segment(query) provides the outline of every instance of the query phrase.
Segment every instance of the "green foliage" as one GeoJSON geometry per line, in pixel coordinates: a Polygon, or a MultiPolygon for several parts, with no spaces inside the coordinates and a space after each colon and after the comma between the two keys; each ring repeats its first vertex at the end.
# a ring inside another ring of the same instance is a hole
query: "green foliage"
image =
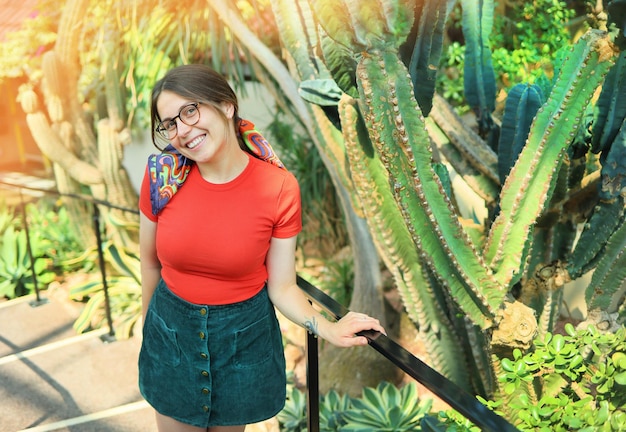
{"type": "MultiPolygon", "coordinates": [[[[491,59],[499,87],[507,91],[520,82],[532,84],[546,76],[551,77],[555,75],[556,61],[560,49],[568,44],[571,38],[568,25],[575,15],[575,11],[564,2],[559,0],[540,0],[531,2],[521,1],[507,2],[506,14],[495,14],[493,22],[493,30],[489,37],[492,48],[491,59]]],[[[466,111],[464,79],[465,45],[457,40],[452,40],[445,48],[439,65],[441,73],[437,77],[437,90],[462,113],[466,111]]]]}
{"type": "Polygon", "coordinates": [[[33,291],[35,286],[35,280],[33,276],[33,271],[37,281],[38,288],[43,289],[57,276],[51,269],[50,260],[45,258],[42,244],[33,235],[28,238],[25,230],[16,230],[11,224],[5,230],[0,240],[0,297],[14,298],[25,295],[33,291]],[[28,243],[29,239],[34,262],[32,264],[28,249],[28,243]]]}
{"type": "Polygon", "coordinates": [[[288,432],[302,432],[307,430],[306,407],[306,394],[295,387],[292,387],[290,392],[288,392],[286,402],[284,407],[279,414],[278,412],[277,418],[281,426],[281,431],[288,432]]]}
{"type": "Polygon", "coordinates": [[[340,394],[334,390],[331,390],[323,397],[320,406],[320,430],[326,432],[338,431],[343,430],[342,427],[346,425],[345,413],[351,408],[352,400],[349,396],[340,394]]]}
{"type": "Polygon", "coordinates": [[[553,68],[552,64],[559,49],[570,41],[571,37],[567,26],[575,14],[574,10],[568,7],[566,2],[559,0],[536,0],[531,2],[521,1],[507,3],[511,8],[506,15],[500,16],[494,20],[494,29],[491,38],[494,49],[493,54],[494,66],[501,81],[505,88],[520,82],[533,82],[547,71],[551,75],[553,68]]]}
{"type": "Polygon", "coordinates": [[[60,273],[65,273],[77,270],[77,266],[73,264],[81,250],[76,229],[71,222],[66,208],[61,201],[49,198],[41,198],[36,203],[32,203],[26,206],[28,217],[29,229],[39,241],[47,257],[51,259],[56,270],[60,273]]]}
{"type": "Polygon", "coordinates": [[[306,274],[306,278],[323,291],[345,307],[349,306],[352,296],[354,284],[354,265],[352,257],[341,257],[339,255],[327,260],[323,260],[318,268],[310,269],[304,268],[299,273],[306,274]]]}
{"type": "Polygon", "coordinates": [[[417,430],[421,419],[431,408],[432,400],[428,399],[421,403],[418,397],[416,384],[411,383],[398,390],[395,386],[383,382],[376,389],[364,388],[362,398],[353,400],[353,407],[345,412],[346,427],[341,427],[341,431],[355,431],[372,430],[390,432],[396,432],[417,430]]]}
{"type": "Polygon", "coordinates": [[[349,257],[333,259],[325,261],[325,269],[319,280],[325,291],[332,297],[344,306],[348,307],[351,301],[354,284],[354,265],[352,257],[349,257]]]}
{"type": "MultiPolygon", "coordinates": [[[[506,417],[522,431],[621,431],[626,423],[626,328],[621,328],[614,333],[602,333],[592,326],[577,331],[571,324],[566,324],[566,335],[548,333],[541,339],[534,340],[534,350],[524,354],[519,350],[514,350],[512,359],[502,359],[502,373],[498,376],[505,394],[499,402],[485,401],[486,405],[493,409],[501,409],[506,417]]],[[[439,413],[439,421],[448,428],[432,429],[443,431],[461,430],[478,431],[476,427],[453,411],[439,413]]]]}
{"type": "MultiPolygon", "coordinates": [[[[331,391],[322,397],[320,403],[320,432],[331,432],[370,431],[385,432],[419,431],[421,419],[431,410],[432,400],[420,400],[417,394],[417,386],[412,382],[399,389],[389,382],[382,382],[375,388],[365,387],[361,397],[354,398],[331,391]]],[[[285,407],[278,416],[282,432],[300,432],[306,430],[306,401],[303,393],[294,388],[291,392],[285,407]]]]}
{"type": "Polygon", "coordinates": [[[437,90],[447,101],[455,106],[460,114],[466,113],[470,108],[465,105],[464,84],[464,74],[463,67],[465,54],[465,50],[463,45],[456,40],[445,47],[445,51],[440,64],[441,73],[437,74],[437,90]]]}
{"type": "MultiPolygon", "coordinates": [[[[105,271],[107,277],[106,280],[114,331],[119,338],[127,338],[132,334],[135,324],[141,315],[141,290],[139,257],[132,252],[117,247],[113,244],[109,243],[103,245],[104,260],[111,265],[105,271]]],[[[101,273],[92,273],[87,280],[71,287],[69,294],[71,300],[86,301],[86,305],[74,324],[75,330],[80,333],[102,327],[107,325],[104,286],[101,273]]],[[[93,257],[95,251],[89,251],[93,257]]]]}
{"type": "Polygon", "coordinates": [[[513,362],[502,362],[504,373],[499,377],[507,394],[514,395],[508,407],[510,416],[524,430],[593,430],[606,431],[619,430],[626,418],[626,328],[621,328],[615,333],[601,333],[592,326],[578,331],[569,323],[566,327],[567,335],[547,333],[543,339],[535,341],[535,350],[525,355],[515,350],[513,362]],[[536,400],[527,394],[519,382],[528,380],[529,375],[540,389],[536,400]]]}
{"type": "Polygon", "coordinates": [[[57,1],[50,0],[39,0],[38,5],[38,10],[46,13],[37,13],[25,20],[20,29],[6,35],[6,40],[0,43],[0,81],[6,78],[21,77],[25,74],[29,74],[29,78],[36,81],[41,78],[40,64],[41,60],[41,54],[52,46],[56,40],[56,30],[61,10],[57,1]]]}

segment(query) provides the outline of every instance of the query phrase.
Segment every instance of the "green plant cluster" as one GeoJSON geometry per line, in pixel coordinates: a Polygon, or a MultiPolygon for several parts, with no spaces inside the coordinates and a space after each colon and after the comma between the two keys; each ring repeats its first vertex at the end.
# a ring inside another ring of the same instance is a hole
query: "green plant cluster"
{"type": "MultiPolygon", "coordinates": [[[[382,382],[375,388],[367,387],[363,389],[362,396],[358,398],[352,398],[346,395],[339,395],[336,391],[332,390],[321,398],[320,407],[320,431],[325,432],[371,431],[388,432],[419,431],[421,419],[431,410],[432,400],[428,399],[420,400],[417,393],[417,386],[412,382],[399,389],[389,382],[382,382]]],[[[306,401],[304,393],[293,387],[284,408],[278,417],[282,432],[301,432],[306,431],[306,401]]]]}
{"type": "MultiPolygon", "coordinates": [[[[575,430],[581,432],[613,432],[626,430],[626,328],[622,327],[615,332],[601,332],[592,326],[578,330],[568,323],[563,334],[548,333],[541,339],[535,340],[533,349],[524,354],[519,350],[514,350],[512,359],[503,359],[499,379],[503,384],[504,396],[496,401],[478,398],[481,402],[516,426],[521,431],[562,432],[575,430]]],[[[384,381],[375,388],[364,388],[361,398],[354,398],[331,391],[320,399],[320,431],[386,431],[481,432],[479,428],[455,410],[433,412],[431,399],[419,399],[415,383],[410,383],[400,389],[384,381]]],[[[294,386],[291,391],[284,409],[278,417],[283,432],[306,432],[306,396],[294,386]]]]}
{"type": "Polygon", "coordinates": [[[2,234],[0,241],[0,297],[13,298],[29,294],[34,290],[36,277],[37,285],[40,289],[45,289],[58,275],[68,271],[65,267],[66,260],[77,254],[76,241],[65,209],[54,202],[43,198],[36,203],[29,203],[23,208],[28,220],[28,233],[25,228],[23,215],[19,209],[3,206],[0,212],[0,226],[2,234]],[[28,249],[30,247],[34,263],[34,269],[28,249]]]}
{"type": "MultiPolygon", "coordinates": [[[[492,48],[492,59],[494,71],[501,87],[506,90],[520,82],[533,83],[545,75],[552,76],[554,69],[553,65],[561,48],[572,38],[568,27],[576,12],[568,6],[566,2],[558,0],[537,0],[532,2],[507,2],[506,14],[496,14],[490,40],[492,48]]],[[[440,65],[442,73],[437,76],[437,90],[449,102],[460,105],[458,109],[467,110],[464,101],[463,69],[465,60],[465,46],[458,41],[451,41],[444,50],[440,65]]]]}
{"type": "MultiPolygon", "coordinates": [[[[67,210],[60,200],[46,198],[26,205],[24,209],[28,220],[28,238],[34,261],[34,269],[39,289],[46,289],[51,282],[77,272],[87,274],[86,280],[72,286],[69,295],[71,300],[86,302],[86,306],[73,326],[80,333],[106,325],[105,316],[103,283],[98,261],[98,252],[95,246],[83,251],[79,247],[78,234],[70,222],[67,210]]],[[[107,284],[109,289],[110,305],[118,336],[122,338],[128,337],[141,314],[139,260],[138,255],[105,241],[102,246],[106,267],[107,284]]],[[[0,209],[0,296],[9,299],[30,294],[34,289],[33,266],[28,252],[27,235],[20,209],[4,205],[0,209]]]]}
{"type": "Polygon", "coordinates": [[[569,8],[565,2],[560,0],[538,0],[530,2],[516,2],[509,13],[494,20],[494,29],[492,33],[493,59],[494,67],[506,88],[517,82],[533,82],[545,72],[550,72],[558,50],[572,38],[567,26],[575,14],[574,10],[569,8]]]}
{"type": "Polygon", "coordinates": [[[613,431],[626,429],[626,329],[622,327],[615,333],[601,333],[593,327],[577,332],[570,323],[566,327],[566,335],[547,333],[543,339],[536,339],[534,352],[524,355],[516,349],[513,361],[502,361],[503,372],[499,379],[506,383],[503,388],[507,394],[516,396],[510,403],[508,407],[524,429],[552,431],[560,430],[613,431]],[[542,389],[536,399],[526,388],[526,382],[542,389]]]}
{"type": "MultiPolygon", "coordinates": [[[[499,379],[503,384],[504,398],[496,402],[482,400],[487,406],[498,411],[522,431],[558,432],[575,430],[585,432],[599,431],[609,432],[626,430],[626,328],[622,327],[615,332],[602,333],[592,326],[577,331],[571,324],[566,324],[566,335],[548,333],[541,339],[537,339],[531,352],[524,354],[519,350],[514,350],[513,359],[503,359],[499,379]]],[[[450,431],[480,431],[455,412],[440,413],[440,420],[448,426],[433,430],[450,431]]]]}
{"type": "MultiPolygon", "coordinates": [[[[108,241],[102,245],[103,258],[108,265],[106,271],[106,281],[114,330],[119,339],[126,339],[133,334],[134,327],[141,316],[141,284],[139,256],[131,251],[117,247],[112,242],[108,241]]],[[[84,332],[107,325],[106,316],[104,284],[101,273],[92,271],[84,282],[73,285],[69,293],[70,299],[77,301],[85,301],[86,305],[74,324],[74,328],[79,334],[84,332]]],[[[96,262],[97,252],[94,248],[84,254],[83,259],[96,262]]]]}

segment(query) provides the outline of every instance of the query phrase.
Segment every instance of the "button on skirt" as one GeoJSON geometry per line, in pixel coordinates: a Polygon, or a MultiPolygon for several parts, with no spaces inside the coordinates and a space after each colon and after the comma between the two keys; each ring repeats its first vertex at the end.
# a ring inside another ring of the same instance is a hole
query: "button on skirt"
{"type": "Polygon", "coordinates": [[[144,398],[159,413],[184,423],[200,427],[239,425],[259,422],[275,416],[284,406],[286,395],[285,359],[280,328],[266,287],[251,299],[235,304],[213,306],[192,304],[173,294],[161,279],[152,297],[143,328],[143,337],[139,360],[139,387],[144,398]]]}

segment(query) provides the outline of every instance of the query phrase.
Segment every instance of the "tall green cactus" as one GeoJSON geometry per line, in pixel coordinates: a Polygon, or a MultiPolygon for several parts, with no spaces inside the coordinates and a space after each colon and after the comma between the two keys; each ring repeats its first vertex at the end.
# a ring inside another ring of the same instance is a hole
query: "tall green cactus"
{"type": "MultiPolygon", "coordinates": [[[[526,92],[510,105],[513,111],[503,119],[499,175],[494,170],[496,158],[470,156],[487,143],[460,128],[449,125],[454,116],[441,114],[446,108],[435,96],[433,101],[424,100],[424,91],[416,92],[414,84],[424,79],[424,69],[411,66],[409,52],[423,53],[426,43],[435,43],[429,50],[436,53],[444,42],[435,37],[438,26],[415,29],[438,2],[415,2],[407,0],[383,0],[365,3],[352,0],[321,0],[300,2],[303,10],[311,7],[321,27],[313,40],[319,40],[324,49],[303,51],[307,45],[287,34],[278,19],[283,41],[292,58],[323,65],[302,78],[305,98],[312,103],[324,99],[311,96],[311,89],[333,88],[334,97],[326,99],[325,113],[338,118],[344,136],[345,160],[335,151],[335,160],[348,166],[350,185],[365,216],[382,259],[393,274],[408,313],[420,332],[435,368],[442,370],[462,385],[488,395],[498,390],[494,377],[499,356],[490,357],[490,352],[506,355],[512,347],[527,349],[537,332],[537,321],[551,329],[559,306],[563,283],[570,278],[561,264],[551,267],[553,259],[567,260],[563,253],[575,233],[575,225],[567,221],[563,207],[587,179],[580,176],[570,148],[583,122],[591,98],[611,68],[615,54],[610,34],[590,30],[572,47],[545,102],[537,86],[520,85],[526,92]],[[432,144],[463,175],[473,169],[480,195],[499,210],[480,239],[465,224],[436,171],[432,144]],[[335,115],[330,108],[339,88],[343,92],[335,115]],[[430,119],[424,118],[421,106],[432,110],[430,119]],[[324,52],[324,57],[309,58],[315,52],[324,52]],[[329,71],[336,86],[329,82],[329,71]]],[[[488,42],[494,3],[464,1],[464,30],[469,33],[468,50],[475,49],[468,82],[481,122],[493,130],[492,114],[495,89],[488,42]]],[[[613,230],[612,241],[606,242],[604,272],[625,279],[614,267],[622,259],[620,230],[613,230]]]]}
{"type": "MultiPolygon", "coordinates": [[[[23,87],[19,98],[30,103],[22,103],[30,130],[42,153],[52,162],[58,190],[66,194],[82,194],[87,189],[95,200],[107,201],[117,206],[133,209],[136,205],[136,196],[126,172],[122,166],[123,146],[130,141],[130,133],[126,127],[126,116],[124,112],[124,91],[120,81],[120,71],[115,69],[119,59],[112,59],[118,46],[113,39],[104,45],[102,55],[106,70],[104,82],[106,90],[103,99],[108,104],[97,125],[90,124],[89,117],[83,107],[79,88],[80,64],[79,56],[80,28],[90,5],[89,0],[70,0],[65,4],[59,25],[57,38],[54,49],[43,54],[41,92],[44,97],[44,104],[39,104],[32,86],[23,87]]],[[[111,239],[132,248],[137,244],[137,227],[136,216],[132,213],[101,207],[108,234],[111,239]]],[[[92,208],[87,203],[69,199],[65,203],[85,248],[94,247],[93,226],[82,222],[91,219],[92,208]]]]}

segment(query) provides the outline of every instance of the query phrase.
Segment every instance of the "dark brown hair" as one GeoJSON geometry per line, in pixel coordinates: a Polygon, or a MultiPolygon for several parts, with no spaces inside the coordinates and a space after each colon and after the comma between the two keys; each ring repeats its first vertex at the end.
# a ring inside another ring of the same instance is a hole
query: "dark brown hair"
{"type": "MultiPolygon", "coordinates": [[[[221,109],[221,104],[225,102],[233,105],[234,109],[233,119],[238,119],[238,102],[236,94],[223,76],[206,65],[198,64],[191,64],[176,67],[168,71],[155,85],[152,91],[151,102],[151,133],[153,143],[158,149],[156,127],[161,120],[158,114],[156,105],[159,97],[163,91],[170,91],[184,98],[214,107],[227,124],[228,120],[221,109]]],[[[233,130],[240,141],[237,131],[233,130]]]]}

